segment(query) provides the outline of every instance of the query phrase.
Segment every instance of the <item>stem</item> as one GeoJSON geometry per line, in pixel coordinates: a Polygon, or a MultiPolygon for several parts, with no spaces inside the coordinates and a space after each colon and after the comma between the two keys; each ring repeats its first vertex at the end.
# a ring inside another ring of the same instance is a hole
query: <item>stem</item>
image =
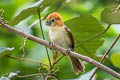
{"type": "MultiPolygon", "coordinates": [[[[46,41],[42,39],[41,39],[29,34],[17,29],[15,29],[15,28],[3,23],[0,19],[0,22],[1,26],[0,27],[5,29],[8,30],[8,31],[21,36],[26,38],[27,36],[29,41],[30,40],[31,40],[42,45],[44,45],[48,47],[50,47],[59,51],[64,55],[66,55],[66,50],[68,50],[57,45],[53,46],[55,47],[48,45],[50,44],[46,41]]],[[[110,74],[119,79],[120,79],[120,74],[111,69],[106,66],[105,66],[102,64],[86,56],[81,55],[80,53],[75,53],[77,52],[70,51],[69,57],[70,56],[71,56],[78,59],[81,59],[99,68],[110,74]]]]}
{"type": "MultiPolygon", "coordinates": [[[[103,56],[101,60],[100,59],[100,63],[104,63],[103,62],[106,58],[107,56],[115,45],[119,39],[120,37],[120,33],[113,42],[111,46],[110,47],[103,56]]],[[[93,80],[92,79],[99,68],[97,66],[96,68],[89,80],[93,80]]]]}
{"type": "MultiPolygon", "coordinates": [[[[40,25],[40,29],[42,34],[43,39],[45,40],[44,32],[43,32],[41,19],[39,7],[38,9],[38,13],[40,25]]],[[[51,66],[51,62],[50,58],[47,47],[45,46],[46,51],[49,63],[50,68],[51,66]]]]}
{"type": "Polygon", "coordinates": [[[28,77],[39,76],[43,74],[44,73],[35,73],[37,74],[32,74],[21,76],[17,75],[18,78],[24,78],[28,77]]]}
{"type": "Polygon", "coordinates": [[[22,56],[20,57],[24,58],[26,54],[25,49],[27,37],[26,39],[25,37],[24,42],[20,48],[21,52],[22,52],[22,56]]]}
{"type": "Polygon", "coordinates": [[[3,17],[4,11],[5,13],[4,9],[0,9],[1,15],[0,13],[0,17],[3,17]]]}
{"type": "Polygon", "coordinates": [[[59,58],[58,59],[55,63],[54,62],[51,68],[51,71],[54,67],[56,63],[57,64],[64,56],[62,56],[59,58]]]}
{"type": "MultiPolygon", "coordinates": [[[[80,46],[88,55],[89,57],[91,55],[89,51],[81,44],[80,46]]],[[[81,43],[76,39],[75,38],[76,42],[81,43]]]]}
{"type": "Polygon", "coordinates": [[[32,62],[37,64],[41,64],[47,66],[48,68],[48,65],[46,64],[44,64],[40,62],[34,60],[23,58],[15,57],[7,55],[6,56],[6,57],[17,60],[24,61],[32,62]]]}
{"type": "Polygon", "coordinates": [[[89,41],[96,38],[101,35],[107,32],[111,25],[110,23],[107,28],[107,29],[104,30],[104,31],[97,34],[93,36],[82,42],[80,43],[79,41],[80,44],[77,45],[76,48],[89,41]]]}
{"type": "Polygon", "coordinates": [[[55,64],[59,62],[64,56],[61,56],[56,62],[55,64]]]}

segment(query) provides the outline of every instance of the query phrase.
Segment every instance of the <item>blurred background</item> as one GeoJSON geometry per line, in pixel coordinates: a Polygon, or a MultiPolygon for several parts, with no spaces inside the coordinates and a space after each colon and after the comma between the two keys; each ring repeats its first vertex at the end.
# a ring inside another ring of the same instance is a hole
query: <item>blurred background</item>
{"type": "MultiPolygon", "coordinates": [[[[81,15],[85,15],[88,14],[94,16],[106,29],[106,24],[101,23],[101,13],[104,9],[106,7],[109,5],[114,4],[112,3],[117,4],[117,1],[119,0],[72,0],[69,4],[60,10],[58,11],[63,18],[64,21],[66,21],[70,19],[81,15]]],[[[39,65],[29,62],[13,60],[6,57],[2,57],[4,58],[0,58],[0,76],[7,74],[11,72],[20,71],[20,74],[23,75],[29,74],[38,73],[38,67],[39,65]]],[[[19,13],[24,9],[38,1],[40,0],[0,0],[0,9],[4,9],[5,11],[4,15],[2,16],[8,21],[10,21],[12,19],[19,13]]],[[[0,28],[0,47],[6,46],[9,47],[14,47],[15,49],[9,53],[9,55],[19,57],[21,57],[22,53],[22,52],[20,49],[20,48],[24,42],[24,38],[9,32],[4,29],[0,28]]],[[[24,57],[31,59],[46,63],[48,63],[46,52],[44,47],[43,46],[28,40],[27,40],[26,44],[25,49],[26,56],[24,57]]],[[[33,15],[35,16],[31,16],[18,24],[13,27],[15,27],[33,35],[38,37],[42,38],[39,27],[39,24],[34,25],[33,28],[29,29],[28,27],[36,20],[38,19],[38,15],[33,15]]],[[[110,53],[107,60],[104,64],[114,70],[120,73],[120,40],[119,40],[110,53]]],[[[104,39],[105,41],[102,47],[97,50],[97,52],[99,55],[103,55],[109,47],[115,38],[120,32],[120,25],[112,25],[108,32],[106,34],[105,32],[104,39]]],[[[84,80],[88,80],[88,75],[89,77],[94,68],[95,67],[91,65],[85,62],[84,61],[86,68],[86,72],[83,74],[81,74],[74,79],[77,80],[84,80]]],[[[94,80],[119,80],[107,73],[102,70],[98,70],[97,74],[96,75],[96,79],[94,80]]],[[[48,28],[44,25],[45,20],[42,21],[43,25],[43,28],[46,40],[48,40],[48,28]]],[[[22,80],[41,80],[40,78],[32,77],[28,77],[30,78],[25,78],[23,79],[22,80]]],[[[58,6],[54,6],[48,10],[47,11],[51,11],[55,9],[58,6]]],[[[43,17],[46,12],[46,11],[42,12],[41,14],[43,17]]],[[[71,80],[69,79],[62,79],[65,80],[71,80]]],[[[16,80],[21,80],[19,79],[16,80]]]]}

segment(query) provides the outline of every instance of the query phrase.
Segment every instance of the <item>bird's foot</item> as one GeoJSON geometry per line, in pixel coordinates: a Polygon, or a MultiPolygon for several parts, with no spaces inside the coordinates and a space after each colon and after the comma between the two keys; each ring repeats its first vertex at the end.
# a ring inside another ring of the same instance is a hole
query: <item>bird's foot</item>
{"type": "Polygon", "coordinates": [[[56,45],[52,42],[49,42],[49,45],[50,49],[54,48],[55,46],[56,45]]]}
{"type": "Polygon", "coordinates": [[[67,57],[70,53],[71,49],[69,47],[66,51],[66,55],[67,57]]]}

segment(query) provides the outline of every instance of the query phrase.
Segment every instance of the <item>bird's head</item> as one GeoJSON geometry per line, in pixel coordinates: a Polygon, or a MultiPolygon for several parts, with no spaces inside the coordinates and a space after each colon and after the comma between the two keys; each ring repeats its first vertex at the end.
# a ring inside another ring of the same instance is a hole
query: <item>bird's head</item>
{"type": "Polygon", "coordinates": [[[52,12],[54,13],[49,14],[46,21],[46,25],[50,26],[51,27],[62,27],[64,24],[61,17],[57,12],[52,12]]]}

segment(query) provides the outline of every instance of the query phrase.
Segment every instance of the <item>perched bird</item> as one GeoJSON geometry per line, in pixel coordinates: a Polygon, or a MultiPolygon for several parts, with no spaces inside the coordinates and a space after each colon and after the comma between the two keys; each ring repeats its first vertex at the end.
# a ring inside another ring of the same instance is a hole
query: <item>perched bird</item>
{"type": "MultiPolygon", "coordinates": [[[[72,51],[74,51],[75,44],[73,36],[71,30],[67,28],[64,24],[64,21],[63,23],[61,16],[56,12],[52,12],[54,13],[49,14],[46,21],[46,25],[49,26],[49,37],[51,42],[56,44],[64,48],[69,49],[72,51]]],[[[84,66],[82,62],[78,59],[71,56],[69,56],[70,60],[71,60],[72,66],[74,70],[74,71],[77,75],[79,72],[84,72],[84,66]]]]}

